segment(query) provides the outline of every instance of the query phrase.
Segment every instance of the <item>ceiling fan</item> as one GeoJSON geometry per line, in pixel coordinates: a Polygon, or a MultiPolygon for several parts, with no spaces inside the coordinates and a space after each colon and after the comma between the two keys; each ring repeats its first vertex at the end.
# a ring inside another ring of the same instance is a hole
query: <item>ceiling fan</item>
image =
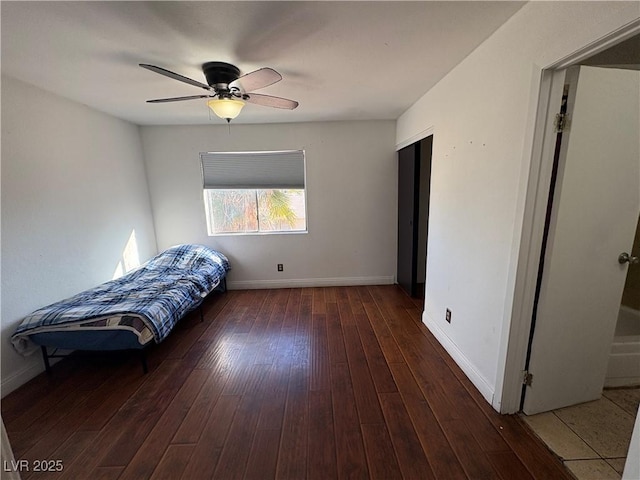
{"type": "Polygon", "coordinates": [[[264,88],[281,80],[282,76],[274,70],[267,67],[259,69],[241,76],[240,71],[236,66],[222,62],[207,62],[201,66],[208,84],[206,84],[192,79],[157,66],[146,64],[138,64],[143,68],[168,77],[206,90],[207,94],[149,100],[146,103],[163,103],[208,98],[207,104],[218,117],[225,119],[229,122],[238,115],[246,102],[265,106],[292,110],[298,106],[298,102],[284,98],[261,94],[253,93],[253,90],[264,88]]]}

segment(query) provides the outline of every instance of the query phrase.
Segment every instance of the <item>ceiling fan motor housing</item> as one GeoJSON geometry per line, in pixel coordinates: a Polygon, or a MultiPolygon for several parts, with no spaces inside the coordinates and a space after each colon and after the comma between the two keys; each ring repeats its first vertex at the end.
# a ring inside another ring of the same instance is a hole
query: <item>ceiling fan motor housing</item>
{"type": "Polygon", "coordinates": [[[214,86],[224,84],[225,86],[238,79],[240,75],[240,71],[236,66],[222,62],[207,62],[201,66],[205,76],[209,85],[214,86]]]}

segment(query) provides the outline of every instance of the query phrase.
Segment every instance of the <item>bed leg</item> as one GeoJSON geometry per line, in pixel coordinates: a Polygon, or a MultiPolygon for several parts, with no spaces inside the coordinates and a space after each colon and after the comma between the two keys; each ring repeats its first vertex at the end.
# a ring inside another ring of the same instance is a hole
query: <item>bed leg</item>
{"type": "Polygon", "coordinates": [[[46,346],[41,346],[41,347],[45,369],[48,375],[51,375],[52,372],[51,367],[49,361],[49,357],[48,355],[46,346]]]}
{"type": "Polygon", "coordinates": [[[144,350],[140,350],[140,358],[142,365],[143,369],[143,373],[146,374],[148,373],[148,366],[146,356],[146,352],[145,354],[144,350]]]}

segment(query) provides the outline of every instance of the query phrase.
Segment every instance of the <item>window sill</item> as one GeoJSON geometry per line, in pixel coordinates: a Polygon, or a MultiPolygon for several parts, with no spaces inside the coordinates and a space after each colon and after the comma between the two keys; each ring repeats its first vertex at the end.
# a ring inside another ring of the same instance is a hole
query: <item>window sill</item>
{"type": "Polygon", "coordinates": [[[250,236],[267,236],[290,235],[299,235],[308,234],[308,229],[303,231],[289,231],[267,232],[238,232],[220,233],[208,234],[209,237],[227,237],[250,236]]]}

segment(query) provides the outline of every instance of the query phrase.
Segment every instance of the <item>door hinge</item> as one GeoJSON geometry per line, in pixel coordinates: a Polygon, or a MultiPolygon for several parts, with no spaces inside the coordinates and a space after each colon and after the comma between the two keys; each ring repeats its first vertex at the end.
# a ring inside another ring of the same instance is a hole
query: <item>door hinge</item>
{"type": "Polygon", "coordinates": [[[532,385],[533,375],[527,371],[525,369],[523,372],[523,378],[522,383],[527,386],[531,386],[532,385]]]}
{"type": "Polygon", "coordinates": [[[554,122],[555,132],[558,133],[564,132],[567,126],[568,118],[566,113],[557,113],[554,122]]]}

